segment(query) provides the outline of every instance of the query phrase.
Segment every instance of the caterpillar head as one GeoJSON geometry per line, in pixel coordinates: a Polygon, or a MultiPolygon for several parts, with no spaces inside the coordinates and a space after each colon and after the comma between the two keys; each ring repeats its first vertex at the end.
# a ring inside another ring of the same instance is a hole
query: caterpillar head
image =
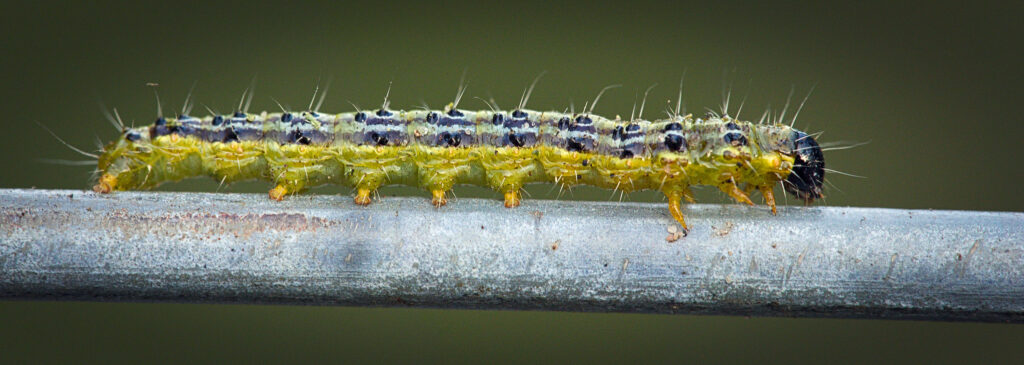
{"type": "Polygon", "coordinates": [[[823,197],[822,188],[824,181],[825,163],[822,151],[818,143],[809,134],[793,129],[788,142],[790,148],[795,159],[793,168],[783,185],[787,192],[809,204],[815,200],[823,197]]]}

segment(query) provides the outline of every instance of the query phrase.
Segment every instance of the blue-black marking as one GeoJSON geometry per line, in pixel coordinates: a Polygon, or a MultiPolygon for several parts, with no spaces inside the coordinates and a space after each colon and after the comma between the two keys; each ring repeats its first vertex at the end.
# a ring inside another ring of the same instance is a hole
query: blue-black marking
{"type": "Polygon", "coordinates": [[[461,142],[461,133],[455,133],[443,132],[438,135],[438,143],[436,144],[442,145],[446,145],[452,147],[458,147],[461,142]]]}
{"type": "Polygon", "coordinates": [[[382,132],[380,131],[374,131],[362,133],[355,136],[359,143],[378,146],[395,145],[393,146],[406,145],[409,137],[405,131],[406,121],[396,117],[391,111],[381,109],[371,116],[363,118],[362,122],[367,126],[385,126],[387,130],[382,132]]]}
{"type": "MultiPolygon", "coordinates": [[[[643,136],[643,133],[639,125],[635,123],[631,123],[625,127],[619,125],[613,129],[611,137],[618,142],[623,142],[643,136]]],[[[628,143],[620,146],[612,152],[622,159],[631,158],[643,154],[645,150],[644,144],[641,137],[638,141],[628,143]]]]}
{"type": "Polygon", "coordinates": [[[685,139],[682,135],[681,132],[683,128],[682,124],[677,122],[666,124],[663,130],[666,134],[663,141],[665,147],[674,152],[680,152],[688,149],[688,145],[685,139]]]}
{"type": "Polygon", "coordinates": [[[665,146],[670,150],[674,152],[678,152],[685,151],[688,147],[688,146],[684,138],[680,135],[670,134],[672,135],[666,135],[664,141],[665,146]]]}
{"type": "Polygon", "coordinates": [[[141,139],[142,137],[140,134],[132,130],[128,130],[125,134],[125,138],[126,140],[131,142],[135,142],[141,139]]]}
{"type": "Polygon", "coordinates": [[[491,121],[493,125],[503,125],[505,121],[505,115],[501,113],[495,113],[492,117],[492,121],[491,121]]]}
{"type": "Polygon", "coordinates": [[[733,146],[746,146],[748,143],[747,139],[738,125],[732,122],[729,122],[724,126],[727,131],[723,136],[724,142],[733,146]]]}

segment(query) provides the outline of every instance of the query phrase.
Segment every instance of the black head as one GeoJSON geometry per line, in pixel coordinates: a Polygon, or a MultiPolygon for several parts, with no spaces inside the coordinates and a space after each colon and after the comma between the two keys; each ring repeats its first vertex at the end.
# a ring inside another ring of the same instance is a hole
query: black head
{"type": "Polygon", "coordinates": [[[823,197],[822,192],[825,170],[825,163],[822,151],[819,145],[810,135],[794,129],[790,137],[789,143],[795,160],[794,166],[784,185],[786,191],[792,195],[809,203],[823,197]]]}

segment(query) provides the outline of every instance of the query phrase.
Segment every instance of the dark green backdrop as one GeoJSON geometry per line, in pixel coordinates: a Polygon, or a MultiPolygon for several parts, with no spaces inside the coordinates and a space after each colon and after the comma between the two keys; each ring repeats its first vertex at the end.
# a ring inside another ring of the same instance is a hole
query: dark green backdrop
{"type": "MultiPolygon", "coordinates": [[[[1024,200],[1017,188],[1022,178],[1021,55],[1021,5],[951,4],[706,4],[577,2],[573,3],[340,3],[324,8],[284,2],[189,3],[168,1],[147,3],[56,3],[0,5],[0,102],[3,106],[0,187],[89,188],[89,168],[48,164],[39,159],[78,159],[34,123],[45,123],[74,145],[91,148],[116,134],[102,118],[98,98],[138,124],[150,123],[156,114],[149,83],[158,83],[166,110],[178,110],[190,85],[197,79],[196,100],[218,111],[229,112],[253,75],[259,76],[254,109],[275,108],[270,97],[297,108],[306,105],[318,78],[334,80],[324,111],[350,110],[349,101],[369,108],[380,103],[390,80],[394,107],[442,106],[453,98],[460,74],[468,69],[469,96],[496,97],[501,106],[513,105],[533,76],[548,70],[531,99],[532,108],[562,110],[573,100],[579,107],[606,84],[624,84],[603,97],[597,113],[629,115],[636,94],[655,82],[646,115],[661,114],[686,69],[685,100],[691,112],[721,104],[723,83],[733,83],[733,109],[747,95],[743,117],[755,118],[769,105],[781,107],[792,85],[798,100],[817,84],[796,126],[824,133],[821,141],[871,142],[864,146],[826,154],[829,167],[867,178],[829,175],[828,205],[1020,211],[1024,200]]],[[[265,360],[389,360],[656,361],[867,362],[877,360],[914,363],[1020,361],[1024,326],[910,322],[636,315],[208,305],[0,302],[0,360],[265,360]]],[[[195,180],[160,187],[164,190],[212,191],[216,182],[195,180]]],[[[265,182],[232,185],[227,191],[265,192],[265,182]]],[[[608,199],[608,191],[580,189],[575,199],[608,199]]],[[[464,188],[458,196],[499,197],[482,189],[464,188]]],[[[705,201],[724,202],[717,192],[697,192],[705,201]]],[[[534,197],[550,197],[548,185],[531,188],[534,197]]],[[[347,188],[318,188],[320,194],[347,193],[347,188]]],[[[634,194],[633,200],[661,201],[654,194],[634,194]]],[[[385,194],[427,194],[407,189],[388,189],[385,194]]],[[[464,107],[485,108],[482,102],[466,97],[464,107]]]]}

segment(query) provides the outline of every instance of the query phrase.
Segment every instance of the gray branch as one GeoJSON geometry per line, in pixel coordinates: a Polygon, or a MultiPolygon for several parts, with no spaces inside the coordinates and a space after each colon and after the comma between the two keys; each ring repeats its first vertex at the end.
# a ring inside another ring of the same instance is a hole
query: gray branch
{"type": "Polygon", "coordinates": [[[355,206],[347,196],[295,195],[284,202],[269,201],[264,194],[120,193],[101,195],[80,191],[0,190],[0,298],[255,303],[284,303],[578,311],[597,311],[959,320],[1024,322],[1024,213],[905,210],[831,207],[782,207],[775,217],[763,207],[688,205],[684,209],[692,229],[689,236],[670,243],[667,239],[674,224],[663,204],[528,200],[517,209],[505,209],[499,200],[460,199],[436,210],[426,198],[387,197],[367,207],[355,206]]]}

